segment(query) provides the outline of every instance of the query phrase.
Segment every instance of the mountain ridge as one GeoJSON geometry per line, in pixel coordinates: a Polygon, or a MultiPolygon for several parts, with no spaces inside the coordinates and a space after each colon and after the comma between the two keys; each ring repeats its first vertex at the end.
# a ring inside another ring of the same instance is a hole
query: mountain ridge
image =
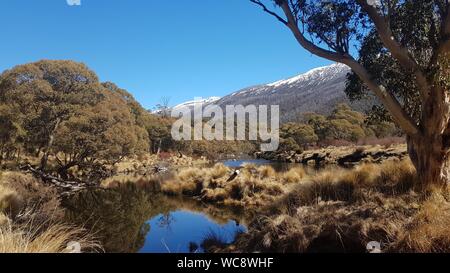
{"type": "MultiPolygon", "coordinates": [[[[347,103],[354,109],[360,111],[365,111],[368,107],[365,102],[350,102],[345,93],[346,76],[351,71],[349,67],[342,64],[336,63],[331,65],[316,68],[295,76],[270,83],[251,86],[234,92],[221,98],[215,97],[199,100],[206,106],[212,104],[218,105],[224,109],[228,105],[276,105],[280,105],[280,116],[281,122],[297,121],[303,113],[314,112],[320,114],[330,114],[336,105],[340,103],[347,103]]],[[[182,106],[194,107],[195,101],[181,103],[171,109],[176,109],[182,106]]]]}

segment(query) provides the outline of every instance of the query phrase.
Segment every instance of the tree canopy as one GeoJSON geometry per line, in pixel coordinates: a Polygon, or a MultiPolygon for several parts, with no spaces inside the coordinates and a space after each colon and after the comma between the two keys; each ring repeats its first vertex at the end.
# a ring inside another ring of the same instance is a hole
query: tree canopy
{"type": "Polygon", "coordinates": [[[43,152],[41,168],[45,168],[48,156],[53,155],[60,166],[60,170],[65,171],[71,167],[99,161],[116,161],[127,155],[135,154],[148,150],[148,135],[145,129],[140,123],[142,111],[140,107],[128,93],[110,84],[101,84],[94,72],[90,70],[83,64],[70,61],[43,61],[17,66],[0,74],[0,125],[7,130],[2,131],[1,140],[2,148],[6,145],[13,145],[17,150],[19,142],[27,152],[43,152]]]}
{"type": "Polygon", "coordinates": [[[450,76],[450,4],[448,0],[327,0],[323,1],[305,0],[250,0],[287,27],[301,46],[313,54],[326,59],[348,65],[352,70],[347,86],[347,92],[351,98],[357,99],[367,95],[368,91],[377,98],[385,112],[377,112],[383,114],[388,114],[405,133],[408,139],[409,154],[419,174],[423,185],[437,184],[446,186],[450,181],[450,164],[449,160],[450,150],[450,76]],[[274,9],[269,3],[275,4],[274,9]]]}

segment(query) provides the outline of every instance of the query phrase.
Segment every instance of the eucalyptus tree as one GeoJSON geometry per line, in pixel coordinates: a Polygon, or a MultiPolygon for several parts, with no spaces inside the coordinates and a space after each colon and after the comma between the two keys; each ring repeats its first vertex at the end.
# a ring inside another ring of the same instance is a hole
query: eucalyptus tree
{"type": "Polygon", "coordinates": [[[148,151],[149,136],[144,126],[140,124],[138,108],[130,94],[108,83],[101,84],[96,74],[83,64],[71,61],[58,61],[44,60],[38,62],[20,65],[4,72],[0,76],[0,127],[9,133],[0,133],[0,149],[6,146],[5,142],[16,146],[23,143],[29,152],[33,151],[41,155],[41,161],[40,168],[46,171],[50,154],[58,166],[58,173],[65,178],[69,169],[76,166],[82,168],[89,165],[116,162],[127,156],[148,151]]]}
{"type": "Polygon", "coordinates": [[[310,53],[329,60],[345,64],[352,69],[347,86],[347,93],[354,98],[360,98],[368,94],[376,96],[384,109],[407,136],[409,155],[418,172],[420,183],[425,188],[432,186],[444,187],[450,182],[450,65],[450,7],[449,0],[250,0],[288,28],[298,43],[310,53]]]}

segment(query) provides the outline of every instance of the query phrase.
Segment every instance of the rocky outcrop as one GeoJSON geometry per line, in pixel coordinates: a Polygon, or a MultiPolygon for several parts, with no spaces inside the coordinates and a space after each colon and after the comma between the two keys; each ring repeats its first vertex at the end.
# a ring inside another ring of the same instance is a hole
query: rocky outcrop
{"type": "Polygon", "coordinates": [[[321,166],[331,164],[343,166],[350,166],[362,163],[381,163],[388,160],[400,160],[406,158],[408,155],[406,145],[401,144],[389,147],[379,146],[357,146],[335,147],[330,147],[321,149],[309,150],[299,153],[293,151],[285,152],[276,152],[256,153],[256,157],[259,158],[281,162],[294,163],[299,163],[307,165],[321,166]]]}

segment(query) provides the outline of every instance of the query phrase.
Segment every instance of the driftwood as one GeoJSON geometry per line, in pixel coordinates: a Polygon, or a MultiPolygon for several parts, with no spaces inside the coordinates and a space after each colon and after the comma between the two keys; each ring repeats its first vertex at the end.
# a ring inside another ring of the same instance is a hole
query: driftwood
{"type": "Polygon", "coordinates": [[[82,181],[76,180],[71,181],[69,180],[64,180],[35,168],[28,164],[29,165],[22,166],[21,169],[27,172],[31,173],[35,176],[41,179],[44,183],[56,188],[62,195],[70,195],[83,190],[90,188],[96,188],[99,186],[95,183],[90,183],[82,181]]]}

